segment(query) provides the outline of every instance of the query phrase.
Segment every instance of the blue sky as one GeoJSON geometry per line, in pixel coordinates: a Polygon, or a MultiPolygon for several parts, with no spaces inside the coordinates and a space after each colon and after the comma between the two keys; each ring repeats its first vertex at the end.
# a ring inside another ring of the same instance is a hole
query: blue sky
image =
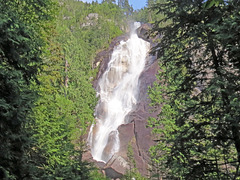
{"type": "MultiPolygon", "coordinates": [[[[144,8],[142,7],[146,6],[146,4],[147,0],[128,0],[130,5],[132,5],[134,9],[134,10],[144,8]]],[[[93,0],[81,0],[84,2],[92,2],[93,0]]],[[[102,2],[102,0],[98,0],[98,2],[102,2]]],[[[94,0],[95,1],[97,0],[94,0]]]]}

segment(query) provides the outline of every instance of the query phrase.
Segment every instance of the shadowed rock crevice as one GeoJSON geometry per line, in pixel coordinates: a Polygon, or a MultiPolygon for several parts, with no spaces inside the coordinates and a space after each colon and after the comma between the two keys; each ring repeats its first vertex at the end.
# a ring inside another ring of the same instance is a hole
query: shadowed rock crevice
{"type": "MultiPolygon", "coordinates": [[[[139,148],[138,141],[137,139],[136,139],[136,143],[138,155],[139,156],[141,157],[141,152],[139,148]]],[[[134,123],[134,134],[135,138],[137,138],[137,137],[136,126],[134,121],[133,125],[134,123]]]]}

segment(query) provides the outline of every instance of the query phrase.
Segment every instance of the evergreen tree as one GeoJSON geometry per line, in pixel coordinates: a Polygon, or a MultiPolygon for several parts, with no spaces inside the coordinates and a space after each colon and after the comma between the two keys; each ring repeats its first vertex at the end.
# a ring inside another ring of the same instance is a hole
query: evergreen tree
{"type": "Polygon", "coordinates": [[[36,102],[36,106],[33,110],[33,117],[36,121],[32,125],[34,132],[33,136],[36,143],[31,152],[33,162],[37,165],[38,169],[34,171],[34,176],[40,179],[67,179],[71,180],[84,179],[105,179],[96,173],[95,168],[90,164],[82,160],[82,155],[86,145],[84,141],[88,127],[93,123],[94,119],[93,114],[96,101],[95,91],[92,86],[91,82],[97,71],[92,68],[92,64],[97,51],[105,46],[110,39],[121,33],[119,29],[115,24],[115,15],[121,10],[115,5],[110,3],[94,4],[89,4],[72,0],[65,0],[60,3],[61,6],[57,22],[52,24],[49,35],[45,38],[48,40],[48,47],[44,54],[44,61],[41,67],[41,73],[38,74],[40,85],[35,84],[34,88],[38,89],[40,97],[36,102]],[[86,18],[91,13],[97,13],[99,17],[91,19],[86,18]],[[92,21],[91,25],[82,26],[87,21],[92,21]]]}
{"type": "Polygon", "coordinates": [[[108,46],[111,39],[121,34],[121,28],[126,17],[122,14],[123,10],[111,2],[99,4],[95,3],[90,4],[72,0],[59,0],[59,4],[51,0],[2,0],[0,6],[0,114],[0,179],[12,179],[16,180],[31,179],[104,179],[91,164],[82,161],[82,156],[85,146],[83,138],[94,119],[93,113],[96,102],[95,92],[90,81],[95,77],[97,69],[93,69],[93,62],[97,52],[108,46]],[[99,14],[89,25],[83,26],[90,19],[86,17],[91,13],[99,14]]]}
{"type": "Polygon", "coordinates": [[[103,0],[102,3],[106,2],[109,3],[116,3],[116,1],[114,0],[103,0]]]}
{"type": "Polygon", "coordinates": [[[150,149],[156,166],[161,168],[162,175],[170,179],[239,179],[240,149],[240,145],[239,94],[239,56],[239,38],[238,23],[240,19],[239,8],[240,6],[239,1],[233,0],[223,4],[214,4],[208,5],[209,1],[174,0],[154,7],[167,17],[163,20],[156,23],[154,31],[162,32],[164,35],[161,41],[155,49],[158,53],[160,59],[159,63],[162,70],[158,73],[158,80],[150,91],[150,97],[152,100],[152,105],[158,108],[162,106],[162,110],[157,119],[151,118],[149,122],[158,140],[156,145],[150,149]],[[159,28],[159,23],[164,22],[170,19],[171,24],[163,28],[159,28]]]}
{"type": "Polygon", "coordinates": [[[129,4],[128,0],[119,0],[118,2],[118,6],[123,9],[126,15],[131,15],[133,11],[133,7],[129,5],[129,4]]]}
{"type": "Polygon", "coordinates": [[[132,141],[136,140],[134,139],[133,139],[128,143],[127,150],[127,159],[129,167],[124,175],[121,179],[124,180],[130,180],[134,179],[139,180],[146,180],[146,178],[141,175],[136,167],[136,162],[134,158],[134,153],[135,153],[132,146],[132,141]]]}
{"type": "Polygon", "coordinates": [[[29,132],[26,126],[30,121],[27,114],[31,112],[36,95],[35,91],[29,87],[32,81],[36,80],[36,76],[39,68],[42,61],[41,57],[42,53],[41,49],[45,48],[44,38],[41,38],[41,25],[42,25],[52,18],[51,10],[52,1],[45,0],[41,5],[36,1],[30,1],[26,0],[20,1],[12,1],[2,0],[0,6],[0,35],[1,33],[0,42],[0,143],[0,179],[26,179],[31,178],[31,170],[32,166],[30,162],[29,152],[31,145],[31,140],[29,137],[29,132]],[[40,10],[46,8],[44,12],[40,10]]]}

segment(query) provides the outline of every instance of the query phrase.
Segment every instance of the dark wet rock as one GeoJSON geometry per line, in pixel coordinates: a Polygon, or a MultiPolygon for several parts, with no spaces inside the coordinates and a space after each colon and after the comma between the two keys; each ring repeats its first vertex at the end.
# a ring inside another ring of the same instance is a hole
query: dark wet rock
{"type": "Polygon", "coordinates": [[[122,40],[127,41],[129,37],[129,34],[126,34],[119,36],[113,39],[110,45],[109,44],[109,48],[98,53],[93,64],[93,67],[94,69],[99,67],[99,71],[97,75],[95,80],[93,81],[93,85],[96,89],[97,85],[98,80],[101,78],[101,77],[107,68],[109,62],[111,58],[112,53],[114,49],[117,45],[119,45],[122,40]]]}
{"type": "Polygon", "coordinates": [[[127,161],[121,156],[117,154],[115,154],[109,161],[105,167],[104,168],[105,173],[107,177],[114,178],[114,179],[119,178],[121,178],[126,171],[126,169],[129,169],[129,166],[127,161]]]}
{"type": "Polygon", "coordinates": [[[105,161],[109,161],[107,160],[111,159],[111,157],[113,154],[112,150],[114,149],[114,145],[116,141],[117,135],[117,131],[112,131],[109,136],[108,138],[108,142],[105,148],[104,149],[102,156],[102,159],[105,161]]]}
{"type": "Polygon", "coordinates": [[[126,155],[128,144],[134,137],[134,123],[127,123],[129,124],[124,124],[118,127],[120,128],[118,128],[120,143],[120,147],[119,154],[123,156],[125,158],[127,158],[127,153],[126,155]]]}
{"type": "Polygon", "coordinates": [[[150,116],[156,116],[156,114],[149,114],[150,107],[148,105],[150,101],[147,94],[148,87],[152,85],[155,80],[155,75],[159,68],[156,60],[145,69],[142,73],[140,77],[139,90],[139,100],[134,111],[131,112],[128,117],[128,123],[121,125],[118,129],[119,133],[120,145],[120,149],[118,153],[113,156],[103,169],[104,169],[107,176],[113,178],[120,178],[126,171],[130,166],[128,160],[127,153],[129,144],[132,146],[134,154],[134,160],[135,158],[137,168],[142,175],[148,176],[149,172],[148,172],[150,161],[148,150],[154,143],[151,134],[151,129],[147,127],[147,120],[150,116]]]}
{"type": "MultiPolygon", "coordinates": [[[[140,173],[145,176],[148,176],[148,172],[150,161],[148,150],[154,143],[153,138],[151,135],[151,129],[147,127],[147,121],[150,116],[155,116],[160,112],[150,113],[151,108],[149,106],[150,101],[147,92],[150,85],[151,87],[156,78],[155,76],[159,70],[158,63],[156,60],[156,56],[149,55],[147,58],[146,66],[139,79],[139,96],[137,104],[133,111],[131,112],[125,120],[126,124],[121,125],[118,129],[119,133],[120,145],[120,151],[111,157],[111,158],[106,164],[98,162],[99,166],[104,172],[108,177],[116,179],[122,177],[122,176],[130,166],[128,156],[127,158],[128,145],[131,144],[134,154],[134,158],[136,162],[136,165],[140,173]]],[[[98,53],[95,61],[93,65],[93,69],[99,67],[99,71],[95,80],[93,84],[96,89],[98,81],[101,77],[105,71],[111,58],[111,55],[115,47],[123,40],[127,40],[130,34],[126,34],[118,37],[114,39],[107,50],[102,51],[98,53]]],[[[138,30],[138,36],[147,41],[152,42],[145,33],[152,27],[148,24],[146,25],[142,25],[138,30]]],[[[115,138],[110,138],[109,142],[110,141],[115,138]]],[[[104,111],[104,107],[102,110],[104,111]]],[[[150,45],[154,46],[153,44],[150,45]]]]}
{"type": "Polygon", "coordinates": [[[139,38],[141,38],[146,41],[151,42],[151,40],[149,36],[149,32],[152,28],[152,25],[148,23],[144,24],[142,24],[137,30],[137,34],[139,38]]]}
{"type": "Polygon", "coordinates": [[[150,113],[151,108],[149,106],[150,100],[148,97],[147,90],[148,92],[148,87],[151,86],[156,79],[155,75],[159,69],[157,61],[155,60],[152,64],[145,68],[145,69],[142,73],[139,79],[139,97],[138,102],[134,111],[128,117],[130,122],[134,123],[134,135],[136,148],[136,152],[134,155],[136,162],[137,167],[139,171],[142,175],[148,176],[148,172],[150,160],[148,149],[154,144],[151,134],[151,129],[147,127],[147,121],[150,116],[156,117],[157,113],[150,113]]]}
{"type": "Polygon", "coordinates": [[[121,178],[124,173],[125,175],[126,170],[129,169],[130,166],[128,162],[127,153],[127,148],[129,143],[134,137],[134,123],[130,123],[128,124],[124,124],[122,125],[118,128],[120,141],[120,148],[119,152],[114,155],[107,163],[104,168],[103,168],[107,176],[113,178],[121,178]]]}
{"type": "Polygon", "coordinates": [[[153,47],[157,45],[157,41],[158,43],[160,38],[161,39],[162,38],[162,34],[156,31],[154,32],[152,31],[153,25],[148,23],[144,24],[143,24],[137,29],[137,33],[138,37],[142,39],[151,43],[151,47],[153,47]]]}

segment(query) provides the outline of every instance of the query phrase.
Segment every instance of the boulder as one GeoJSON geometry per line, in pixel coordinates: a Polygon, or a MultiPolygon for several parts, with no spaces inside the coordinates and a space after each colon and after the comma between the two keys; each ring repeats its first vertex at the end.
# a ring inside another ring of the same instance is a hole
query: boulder
{"type": "Polygon", "coordinates": [[[81,23],[81,27],[95,26],[97,23],[98,17],[99,19],[99,14],[95,13],[91,13],[87,15],[85,19],[86,19],[86,22],[82,24],[81,23]]]}
{"type": "Polygon", "coordinates": [[[142,24],[137,30],[137,34],[139,38],[141,38],[146,41],[151,42],[150,38],[149,37],[149,30],[151,30],[152,29],[152,25],[148,23],[144,24],[142,24]]]}
{"type": "Polygon", "coordinates": [[[91,13],[87,15],[86,20],[89,20],[98,19],[99,15],[98,13],[91,13]]]}
{"type": "Polygon", "coordinates": [[[129,165],[127,161],[121,156],[117,154],[115,154],[109,161],[105,167],[104,168],[104,169],[106,176],[114,179],[121,178],[126,171],[126,169],[129,169],[129,165]]]}
{"type": "Polygon", "coordinates": [[[144,24],[143,24],[137,29],[137,33],[138,37],[146,41],[150,42],[152,47],[156,46],[158,41],[162,38],[163,34],[160,33],[156,31],[151,31],[153,27],[153,25],[148,23],[144,24]]]}
{"type": "Polygon", "coordinates": [[[129,169],[130,166],[128,162],[127,151],[127,149],[128,145],[132,138],[134,138],[134,123],[128,123],[130,124],[125,124],[121,125],[118,129],[119,133],[120,144],[120,148],[119,152],[114,155],[107,163],[105,167],[102,169],[104,169],[107,176],[113,178],[121,178],[124,173],[125,175],[126,170],[129,169]]]}

